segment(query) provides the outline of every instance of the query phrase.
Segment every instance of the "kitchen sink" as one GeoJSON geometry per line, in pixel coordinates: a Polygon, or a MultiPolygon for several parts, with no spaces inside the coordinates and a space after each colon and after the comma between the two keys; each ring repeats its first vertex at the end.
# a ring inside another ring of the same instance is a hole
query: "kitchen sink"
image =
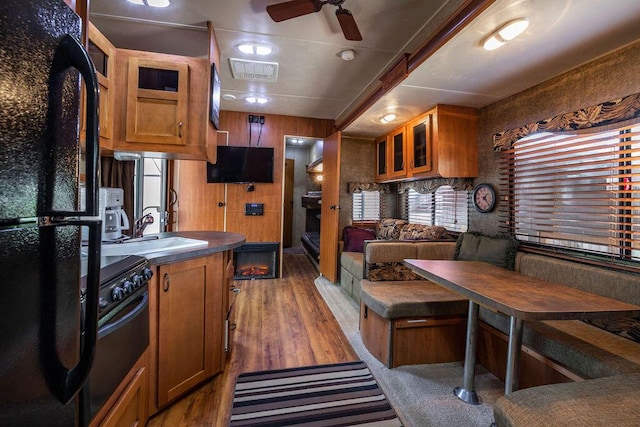
{"type": "Polygon", "coordinates": [[[208,246],[208,241],[178,237],[169,237],[150,240],[144,240],[126,241],[122,243],[102,244],[101,251],[103,256],[132,255],[143,255],[150,259],[155,252],[169,252],[180,249],[194,249],[208,246]]]}

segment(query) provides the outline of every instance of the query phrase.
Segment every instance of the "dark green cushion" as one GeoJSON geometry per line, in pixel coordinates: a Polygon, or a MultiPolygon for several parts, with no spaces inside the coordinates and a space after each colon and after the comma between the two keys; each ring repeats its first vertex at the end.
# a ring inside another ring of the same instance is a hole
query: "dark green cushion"
{"type": "Polygon", "coordinates": [[[518,241],[509,235],[501,234],[493,236],[489,236],[476,232],[468,232],[460,234],[457,241],[454,260],[480,261],[489,263],[512,270],[515,270],[515,261],[518,245],[518,241]]]}

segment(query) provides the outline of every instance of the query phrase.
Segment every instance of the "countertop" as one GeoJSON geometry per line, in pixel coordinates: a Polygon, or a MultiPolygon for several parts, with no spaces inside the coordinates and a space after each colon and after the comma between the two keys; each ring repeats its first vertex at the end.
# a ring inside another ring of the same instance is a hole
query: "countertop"
{"type": "Polygon", "coordinates": [[[180,237],[202,240],[207,240],[209,243],[207,247],[176,249],[166,252],[156,252],[150,257],[148,257],[150,263],[156,265],[171,263],[188,259],[196,258],[210,255],[214,253],[230,250],[243,245],[246,241],[246,237],[242,234],[216,231],[189,231],[187,232],[172,232],[158,233],[159,238],[180,237]]]}

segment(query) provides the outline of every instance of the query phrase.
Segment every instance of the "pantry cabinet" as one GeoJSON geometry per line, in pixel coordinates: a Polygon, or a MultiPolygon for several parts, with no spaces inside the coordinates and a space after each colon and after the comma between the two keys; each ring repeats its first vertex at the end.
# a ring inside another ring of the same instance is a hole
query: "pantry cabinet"
{"type": "Polygon", "coordinates": [[[477,137],[477,110],[473,108],[444,105],[439,105],[426,112],[385,136],[376,139],[376,169],[375,178],[378,183],[398,180],[440,177],[476,177],[478,172],[477,137]],[[386,151],[381,150],[383,142],[386,146],[386,151]],[[387,168],[381,168],[382,164],[387,168]]]}
{"type": "Polygon", "coordinates": [[[228,292],[228,282],[225,281],[228,267],[225,263],[225,252],[219,252],[208,256],[157,266],[157,318],[156,340],[157,346],[157,381],[156,394],[157,408],[161,408],[195,386],[222,370],[223,346],[223,323],[226,313],[223,301],[228,301],[223,292],[228,292]]]}

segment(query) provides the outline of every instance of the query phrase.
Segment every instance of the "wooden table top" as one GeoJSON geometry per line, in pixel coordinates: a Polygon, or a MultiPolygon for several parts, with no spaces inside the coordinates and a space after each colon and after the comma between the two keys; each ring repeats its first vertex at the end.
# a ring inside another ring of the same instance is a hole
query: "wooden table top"
{"type": "Polygon", "coordinates": [[[640,306],[625,303],[617,300],[528,276],[487,263],[474,261],[428,260],[406,259],[405,265],[421,276],[458,293],[474,301],[480,305],[526,321],[576,319],[640,317],[640,306]]]}

